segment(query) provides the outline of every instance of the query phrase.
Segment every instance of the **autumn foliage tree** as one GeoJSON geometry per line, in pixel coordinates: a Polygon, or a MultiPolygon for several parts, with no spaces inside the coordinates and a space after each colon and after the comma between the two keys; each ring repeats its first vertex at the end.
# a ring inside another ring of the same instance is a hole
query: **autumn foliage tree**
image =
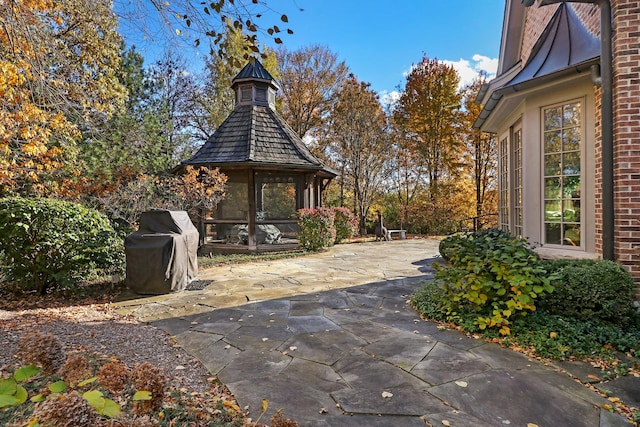
{"type": "Polygon", "coordinates": [[[496,179],[497,157],[495,140],[492,135],[473,128],[473,124],[475,123],[483,107],[475,102],[477,95],[481,88],[486,82],[485,76],[479,75],[470,83],[463,88],[464,124],[465,137],[470,175],[474,184],[475,196],[475,215],[478,219],[478,226],[482,229],[483,223],[488,222],[485,215],[497,213],[497,184],[496,179]]]}
{"type": "Polygon", "coordinates": [[[288,27],[289,20],[287,15],[279,13],[272,0],[216,0],[210,1],[175,0],[171,1],[157,0],[133,0],[125,2],[121,12],[121,21],[129,31],[143,32],[150,40],[161,36],[165,42],[172,42],[176,46],[184,47],[187,43],[197,48],[201,45],[209,47],[209,54],[229,61],[233,67],[241,67],[253,55],[259,55],[266,59],[266,53],[260,49],[259,39],[269,38],[276,44],[283,44],[283,34],[293,34],[293,30],[288,27]],[[229,26],[243,36],[245,42],[240,46],[243,52],[241,58],[235,55],[237,45],[225,35],[229,26]],[[147,7],[146,2],[151,3],[151,7],[147,7]]]}
{"type": "Polygon", "coordinates": [[[193,222],[197,224],[203,211],[209,211],[215,208],[225,195],[225,186],[228,178],[216,168],[196,167],[188,166],[177,175],[161,177],[141,174],[122,186],[117,192],[110,192],[99,199],[102,209],[113,219],[126,229],[134,230],[141,213],[153,209],[184,210],[188,212],[193,222]]]}
{"type": "Polygon", "coordinates": [[[74,163],[77,152],[76,142],[83,130],[91,128],[91,123],[109,115],[120,107],[124,99],[124,91],[115,74],[120,60],[118,47],[120,38],[116,30],[117,24],[110,1],[66,0],[15,0],[0,2],[0,118],[0,194],[55,195],[60,191],[64,177],[74,173],[74,163]]]}
{"type": "Polygon", "coordinates": [[[281,48],[276,52],[280,68],[280,75],[282,107],[282,114],[286,121],[301,138],[312,132],[324,127],[332,107],[336,100],[337,95],[348,74],[349,70],[344,61],[339,61],[337,55],[324,46],[314,45],[294,51],[281,48]]]}
{"type": "Polygon", "coordinates": [[[368,83],[358,81],[354,75],[350,75],[345,82],[338,94],[336,102],[331,111],[329,126],[330,156],[336,163],[341,173],[340,181],[341,189],[341,206],[345,205],[345,192],[351,193],[353,210],[356,214],[361,228],[365,226],[365,222],[371,206],[375,200],[381,196],[388,174],[389,148],[389,139],[387,129],[387,119],[377,96],[368,83]]]}
{"type": "Polygon", "coordinates": [[[407,147],[414,152],[426,172],[430,191],[434,197],[438,194],[440,181],[456,173],[461,164],[462,141],[459,136],[460,112],[461,96],[458,90],[459,76],[453,67],[435,59],[425,57],[410,71],[400,98],[394,109],[394,121],[406,139],[407,147]]]}
{"type": "Polygon", "coordinates": [[[459,88],[460,77],[453,67],[436,59],[424,58],[412,67],[398,101],[392,106],[393,148],[393,163],[392,190],[399,207],[388,212],[410,230],[415,232],[444,233],[455,231],[458,221],[473,212],[469,210],[470,182],[465,181],[470,175],[466,174],[468,160],[465,143],[462,98],[459,88]]]}

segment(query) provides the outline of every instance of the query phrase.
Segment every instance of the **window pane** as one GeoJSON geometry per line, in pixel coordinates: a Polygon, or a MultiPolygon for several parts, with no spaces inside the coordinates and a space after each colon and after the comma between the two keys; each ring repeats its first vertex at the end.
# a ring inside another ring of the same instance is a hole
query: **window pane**
{"type": "Polygon", "coordinates": [[[544,126],[545,130],[555,129],[559,129],[561,126],[562,107],[556,107],[545,110],[544,115],[544,126]]]}
{"type": "Polygon", "coordinates": [[[576,151],[580,149],[580,133],[578,128],[569,128],[564,130],[563,137],[563,151],[576,151]]]}
{"type": "Polygon", "coordinates": [[[580,174],[580,152],[571,152],[562,155],[563,160],[562,169],[562,173],[566,175],[576,175],[580,174]]]}
{"type": "Polygon", "coordinates": [[[558,154],[545,155],[545,176],[561,175],[561,156],[562,155],[558,154]]]}
{"type": "Polygon", "coordinates": [[[563,205],[562,220],[565,222],[580,222],[580,203],[578,199],[563,200],[563,205]]]}
{"type": "Polygon", "coordinates": [[[579,198],[580,196],[581,183],[580,182],[580,176],[565,176],[563,179],[563,189],[562,193],[564,198],[579,198]]]}
{"type": "Polygon", "coordinates": [[[579,224],[564,224],[564,243],[573,246],[580,246],[581,242],[581,232],[579,224]]]}
{"type": "Polygon", "coordinates": [[[567,127],[570,126],[576,126],[580,124],[581,114],[581,108],[580,103],[571,103],[573,104],[568,104],[564,106],[563,111],[563,126],[567,127]]]}
{"type": "Polygon", "coordinates": [[[545,132],[545,148],[544,146],[545,153],[549,153],[560,152],[562,148],[562,143],[561,132],[545,132]]]}
{"type": "Polygon", "coordinates": [[[560,178],[555,177],[553,178],[545,178],[545,198],[559,198],[561,194],[560,178]]]}
{"type": "Polygon", "coordinates": [[[545,221],[550,222],[560,222],[562,218],[561,215],[561,201],[555,200],[545,200],[545,221]]]}
{"type": "Polygon", "coordinates": [[[545,223],[545,242],[549,244],[562,244],[561,228],[561,224],[553,224],[545,223]]]}

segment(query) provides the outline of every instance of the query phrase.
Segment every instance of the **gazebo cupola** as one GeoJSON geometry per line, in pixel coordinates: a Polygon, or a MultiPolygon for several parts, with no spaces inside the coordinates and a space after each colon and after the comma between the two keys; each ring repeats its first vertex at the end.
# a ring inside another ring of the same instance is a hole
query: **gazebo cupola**
{"type": "Polygon", "coordinates": [[[246,65],[234,79],[231,86],[235,94],[235,108],[193,157],[183,162],[181,166],[191,165],[195,166],[218,167],[228,178],[225,198],[214,211],[205,213],[200,228],[204,252],[229,252],[281,250],[298,246],[297,236],[299,229],[297,221],[297,210],[303,208],[313,208],[322,206],[322,192],[337,174],[312,154],[300,138],[275,110],[275,95],[280,86],[259,61],[254,59],[246,65]]]}
{"type": "Polygon", "coordinates": [[[248,64],[234,79],[232,83],[232,88],[235,92],[236,96],[236,105],[252,105],[269,107],[275,110],[275,94],[280,88],[276,81],[272,77],[261,65],[259,66],[248,64]]]}

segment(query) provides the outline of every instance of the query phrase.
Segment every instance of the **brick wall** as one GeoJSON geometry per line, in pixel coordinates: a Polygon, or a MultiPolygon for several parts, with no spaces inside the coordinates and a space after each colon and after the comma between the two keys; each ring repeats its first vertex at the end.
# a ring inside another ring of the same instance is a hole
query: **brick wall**
{"type": "Polygon", "coordinates": [[[614,192],[616,224],[615,223],[616,253],[618,261],[626,266],[640,285],[640,1],[634,0],[612,0],[614,23],[613,55],[614,61],[614,139],[615,143],[614,152],[615,165],[614,174],[616,183],[614,192]]]}

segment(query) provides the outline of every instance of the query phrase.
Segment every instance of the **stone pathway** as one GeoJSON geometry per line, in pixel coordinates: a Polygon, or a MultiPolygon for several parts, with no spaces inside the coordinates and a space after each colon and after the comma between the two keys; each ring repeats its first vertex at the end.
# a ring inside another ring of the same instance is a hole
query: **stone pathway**
{"type": "MultiPolygon", "coordinates": [[[[242,407],[247,407],[253,420],[259,417],[262,399],[269,399],[269,409],[263,419],[267,421],[278,408],[304,426],[506,426],[526,426],[530,423],[540,426],[629,426],[624,418],[600,408],[607,400],[573,380],[570,376],[510,350],[449,330],[441,330],[433,323],[421,320],[407,304],[410,294],[433,275],[429,265],[437,255],[437,241],[417,240],[340,245],[325,253],[294,259],[227,267],[203,271],[200,279],[214,281],[206,289],[120,302],[120,312],[133,314],[172,334],[188,353],[196,357],[230,389],[242,407]]],[[[625,386],[627,392],[639,389],[640,380],[625,386]]]]}

